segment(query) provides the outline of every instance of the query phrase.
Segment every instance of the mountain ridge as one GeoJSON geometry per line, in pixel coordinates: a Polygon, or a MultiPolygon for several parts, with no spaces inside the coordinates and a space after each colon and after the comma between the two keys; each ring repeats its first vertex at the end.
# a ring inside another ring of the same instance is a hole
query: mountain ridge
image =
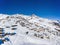
{"type": "MultiPolygon", "coordinates": [[[[9,44],[9,45],[24,45],[25,42],[25,45],[31,44],[31,45],[59,45],[60,43],[59,43],[60,41],[59,40],[60,40],[60,21],[59,20],[58,21],[56,20],[45,19],[45,18],[42,18],[33,14],[33,15],[30,16],[27,16],[27,15],[22,15],[22,14],[20,15],[20,14],[15,14],[15,15],[2,15],[2,14],[0,15],[0,27],[2,31],[4,29],[4,31],[2,32],[0,31],[1,32],[1,35],[2,35],[3,32],[4,36],[1,36],[2,38],[1,39],[4,42],[4,45],[8,45],[9,44]],[[7,37],[9,40],[6,40],[7,37]],[[46,42],[45,44],[44,42],[46,42]],[[9,40],[11,40],[9,41],[9,40]],[[15,38],[16,38],[16,39],[15,38]],[[4,40],[4,41],[3,40],[4,40]],[[15,40],[15,41],[14,41],[15,40]],[[26,40],[27,40],[27,41],[26,40]],[[40,41],[40,42],[39,42],[40,41]],[[42,43],[43,42],[43,43],[42,43]]],[[[1,44],[2,45],[2,44],[1,44]]]]}

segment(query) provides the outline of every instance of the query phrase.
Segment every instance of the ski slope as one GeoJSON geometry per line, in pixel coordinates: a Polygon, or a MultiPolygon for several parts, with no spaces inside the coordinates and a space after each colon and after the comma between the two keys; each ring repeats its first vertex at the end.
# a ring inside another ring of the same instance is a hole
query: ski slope
{"type": "Polygon", "coordinates": [[[28,16],[26,15],[20,14],[10,15],[0,14],[0,45],[60,45],[60,21],[56,20],[52,20],[39,17],[35,15],[28,16]]]}

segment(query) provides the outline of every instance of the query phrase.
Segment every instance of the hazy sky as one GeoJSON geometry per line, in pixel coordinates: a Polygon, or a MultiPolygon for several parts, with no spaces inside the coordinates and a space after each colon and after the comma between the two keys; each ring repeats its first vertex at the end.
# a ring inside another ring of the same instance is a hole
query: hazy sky
{"type": "Polygon", "coordinates": [[[42,17],[56,19],[60,19],[60,0],[0,0],[0,13],[7,14],[16,14],[17,13],[21,14],[25,14],[29,15],[34,13],[35,14],[42,17]]]}

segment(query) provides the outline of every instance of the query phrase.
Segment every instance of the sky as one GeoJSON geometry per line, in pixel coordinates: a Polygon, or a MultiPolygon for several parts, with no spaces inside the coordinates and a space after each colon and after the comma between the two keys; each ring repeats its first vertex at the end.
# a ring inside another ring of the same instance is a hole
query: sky
{"type": "Polygon", "coordinates": [[[0,0],[0,14],[10,14],[8,15],[17,14],[22,14],[29,15],[36,14],[38,16],[45,18],[55,19],[59,19],[60,21],[60,0],[0,0]]]}

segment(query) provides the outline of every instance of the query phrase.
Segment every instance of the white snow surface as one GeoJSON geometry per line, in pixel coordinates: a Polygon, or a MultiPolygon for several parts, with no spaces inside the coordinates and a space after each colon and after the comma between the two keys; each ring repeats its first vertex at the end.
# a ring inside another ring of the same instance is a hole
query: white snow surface
{"type": "Polygon", "coordinates": [[[4,33],[17,33],[14,35],[7,35],[0,39],[2,39],[8,37],[10,41],[4,41],[4,44],[0,44],[3,45],[60,45],[60,23],[56,20],[52,20],[39,17],[35,15],[29,16],[20,14],[10,15],[1,14],[0,17],[0,28],[4,28],[4,33]],[[12,28],[18,28],[16,30],[12,30],[12,28]],[[13,27],[12,26],[12,25],[18,25],[13,27]],[[55,25],[55,23],[56,23],[56,24],[55,25]],[[10,28],[7,28],[8,27],[10,28]]]}

